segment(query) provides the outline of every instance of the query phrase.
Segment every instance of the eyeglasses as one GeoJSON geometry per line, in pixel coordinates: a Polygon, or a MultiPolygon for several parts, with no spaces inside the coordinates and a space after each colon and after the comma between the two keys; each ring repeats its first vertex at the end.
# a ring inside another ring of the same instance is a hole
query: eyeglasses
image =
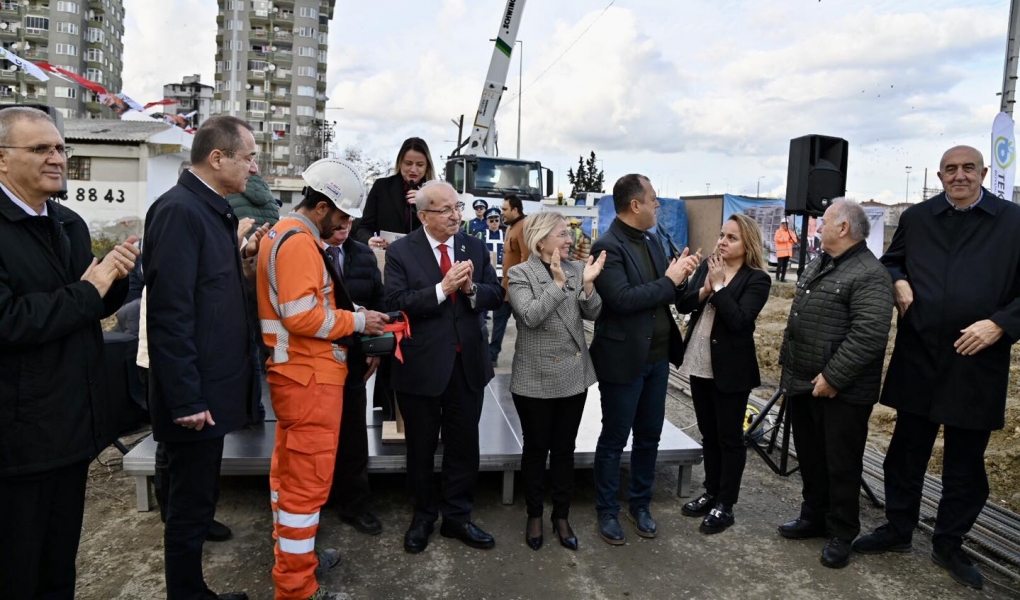
{"type": "Polygon", "coordinates": [[[67,159],[73,155],[73,149],[71,146],[47,144],[38,144],[33,146],[27,146],[23,147],[17,146],[0,146],[0,148],[9,149],[21,149],[30,151],[34,154],[41,157],[49,157],[54,151],[67,159]]]}
{"type": "Polygon", "coordinates": [[[235,157],[240,159],[250,165],[255,163],[258,158],[257,152],[253,152],[246,156],[241,154],[240,151],[230,150],[221,150],[222,153],[229,157],[235,157]]]}
{"type": "Polygon", "coordinates": [[[455,207],[447,207],[443,209],[423,209],[424,212],[434,213],[439,215],[442,217],[448,217],[455,213],[461,213],[463,208],[462,203],[458,203],[455,207]]]}

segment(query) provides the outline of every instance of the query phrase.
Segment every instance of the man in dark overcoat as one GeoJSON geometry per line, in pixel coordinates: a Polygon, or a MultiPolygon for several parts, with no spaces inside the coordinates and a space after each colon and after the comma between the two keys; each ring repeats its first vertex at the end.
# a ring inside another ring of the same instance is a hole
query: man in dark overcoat
{"type": "Polygon", "coordinates": [[[207,587],[202,571],[202,548],[214,520],[225,435],[251,421],[256,413],[260,396],[257,346],[245,295],[263,230],[258,230],[243,249],[238,249],[238,220],[224,196],[243,191],[249,174],[257,173],[257,148],[249,125],[234,117],[220,116],[207,119],[196,133],[191,152],[192,168],[181,175],[177,184],[154,202],[146,217],[143,268],[147,292],[147,329],[149,356],[149,405],[154,439],[164,444],[167,459],[164,549],[168,600],[210,599],[247,600],[244,592],[216,594],[207,587]]]}
{"type": "Polygon", "coordinates": [[[4,535],[0,536],[0,596],[7,600],[44,598],[69,599],[75,597],[76,557],[82,527],[89,463],[115,438],[113,406],[104,400],[103,336],[99,320],[114,313],[127,293],[127,279],[138,253],[133,236],[110,252],[101,263],[93,258],[88,227],[79,215],[51,198],[62,189],[70,149],[47,113],[31,107],[11,107],[0,111],[0,405],[0,514],[4,515],[4,535]]]}
{"type": "Polygon", "coordinates": [[[961,550],[962,539],[975,522],[990,492],[983,458],[992,431],[1003,428],[1011,346],[1020,336],[1020,208],[980,186],[987,171],[980,153],[974,148],[959,145],[944,152],[938,175],[946,191],[904,211],[888,251],[881,259],[893,278],[899,319],[895,346],[880,402],[897,410],[897,421],[884,466],[887,523],[853,544],[858,553],[909,552],[913,530],[918,520],[924,475],[939,428],[944,426],[943,490],[936,517],[931,558],[960,583],[980,589],[983,577],[961,550]]]}

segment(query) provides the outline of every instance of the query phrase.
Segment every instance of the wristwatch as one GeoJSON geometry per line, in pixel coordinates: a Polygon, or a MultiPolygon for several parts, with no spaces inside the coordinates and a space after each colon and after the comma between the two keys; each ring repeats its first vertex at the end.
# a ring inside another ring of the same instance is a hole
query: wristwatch
{"type": "Polygon", "coordinates": [[[712,288],[714,293],[717,293],[722,289],[726,286],[723,284],[717,284],[712,288]]]}
{"type": "Polygon", "coordinates": [[[477,285],[473,283],[470,289],[465,295],[470,297],[475,295],[477,289],[477,285]]]}

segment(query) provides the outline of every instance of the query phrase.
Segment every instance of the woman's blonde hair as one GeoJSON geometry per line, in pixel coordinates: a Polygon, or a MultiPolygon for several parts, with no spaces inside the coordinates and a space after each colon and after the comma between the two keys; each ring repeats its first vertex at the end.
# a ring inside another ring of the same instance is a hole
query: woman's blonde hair
{"type": "Polygon", "coordinates": [[[744,261],[749,267],[763,271],[768,272],[767,264],[764,255],[764,251],[763,236],[761,230],[756,221],[743,214],[735,213],[730,216],[728,220],[734,221],[737,224],[743,244],[745,253],[744,261]]]}
{"type": "Polygon", "coordinates": [[[544,211],[526,217],[523,227],[523,235],[525,244],[533,254],[539,255],[538,243],[550,234],[560,221],[566,222],[565,216],[561,213],[554,211],[544,211]]]}

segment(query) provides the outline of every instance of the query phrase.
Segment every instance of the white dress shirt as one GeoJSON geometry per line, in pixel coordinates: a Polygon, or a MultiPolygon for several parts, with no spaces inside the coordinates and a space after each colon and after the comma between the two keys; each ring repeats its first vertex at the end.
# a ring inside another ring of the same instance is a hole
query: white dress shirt
{"type": "MultiPolygon", "coordinates": [[[[429,234],[427,229],[423,225],[422,229],[432,249],[433,255],[437,263],[441,268],[441,251],[438,246],[444,243],[447,247],[446,250],[452,267],[454,263],[454,254],[453,241],[456,236],[452,236],[445,242],[440,242],[436,240],[429,234]]],[[[441,304],[447,297],[442,288],[442,282],[436,284],[435,288],[436,292],[437,302],[441,304]]],[[[467,296],[473,309],[475,306],[476,298],[473,294],[472,296],[467,296]]]]}

